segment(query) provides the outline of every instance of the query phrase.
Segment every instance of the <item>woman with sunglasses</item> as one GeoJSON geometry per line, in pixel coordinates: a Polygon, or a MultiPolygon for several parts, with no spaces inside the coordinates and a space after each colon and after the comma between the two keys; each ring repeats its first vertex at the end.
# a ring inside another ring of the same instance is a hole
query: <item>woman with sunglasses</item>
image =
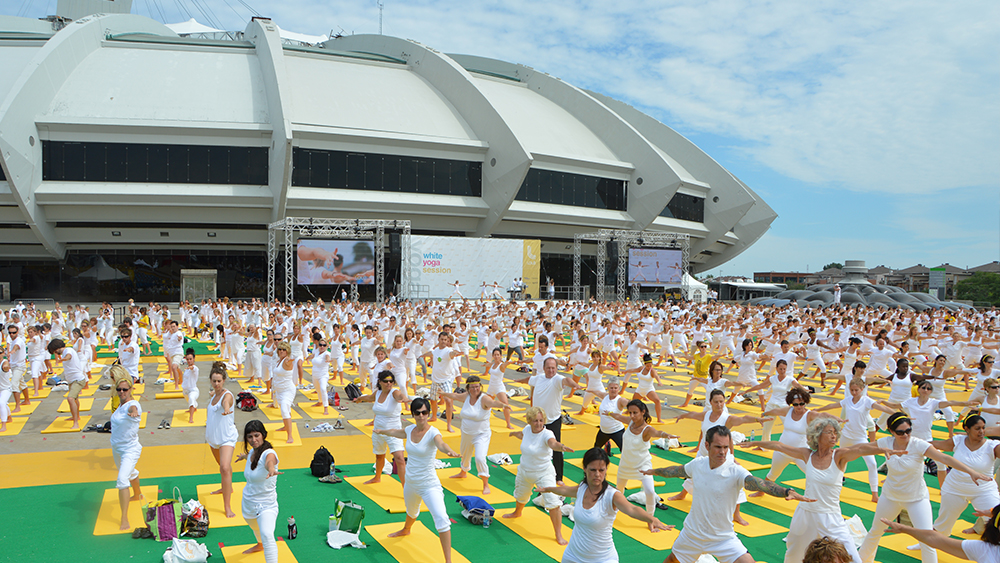
{"type": "Polygon", "coordinates": [[[504,404],[491,398],[483,393],[480,376],[472,375],[466,379],[466,394],[440,393],[444,397],[449,398],[453,401],[464,401],[460,411],[461,421],[461,435],[460,450],[461,460],[460,471],[451,478],[462,479],[467,477],[471,467],[471,458],[475,455],[477,474],[483,483],[483,495],[490,494],[489,479],[489,466],[486,459],[492,434],[490,424],[493,408],[504,408],[504,404]]]}
{"type": "Polygon", "coordinates": [[[439,430],[429,424],[431,406],[429,400],[418,398],[413,400],[409,407],[416,423],[403,429],[375,429],[376,434],[405,440],[408,457],[408,470],[410,477],[403,486],[404,500],[406,508],[406,519],[402,530],[389,534],[389,538],[409,535],[412,527],[420,511],[421,501],[425,504],[432,516],[442,547],[445,563],[451,563],[451,543],[450,520],[445,507],[443,490],[434,467],[436,452],[440,451],[451,457],[460,457],[444,440],[439,430]]]}
{"type": "Polygon", "coordinates": [[[401,418],[402,406],[408,399],[405,388],[394,388],[396,381],[395,376],[392,371],[384,370],[377,374],[378,388],[373,393],[359,397],[353,401],[356,403],[371,402],[374,416],[374,431],[372,436],[373,452],[376,457],[374,477],[364,484],[380,483],[387,452],[391,453],[393,460],[393,464],[400,477],[400,481],[405,485],[405,463],[403,439],[381,434],[378,430],[402,430],[401,418]]]}
{"type": "MultiPolygon", "coordinates": [[[[947,396],[944,387],[947,380],[956,376],[957,374],[962,373],[962,369],[945,369],[947,359],[945,355],[938,354],[935,358],[933,363],[916,365],[915,367],[923,372],[923,377],[932,384],[932,389],[931,398],[941,401],[947,401],[947,396]]],[[[942,409],[949,432],[949,436],[953,436],[955,423],[957,419],[957,415],[954,410],[948,407],[942,409]]]]}
{"type": "Polygon", "coordinates": [[[983,355],[976,367],[964,369],[966,385],[968,388],[968,379],[970,374],[975,375],[977,380],[974,388],[969,398],[971,400],[980,400],[985,396],[984,381],[988,378],[1000,379],[1000,369],[994,368],[995,358],[990,355],[983,355]]]}
{"type": "MultiPolygon", "coordinates": [[[[899,411],[906,412],[912,422],[912,436],[928,442],[933,442],[932,429],[935,411],[953,406],[974,407],[979,405],[980,401],[940,401],[930,397],[933,390],[931,382],[926,379],[916,384],[918,396],[904,400],[900,403],[887,400],[881,400],[872,407],[889,414],[899,411]]],[[[945,480],[945,466],[938,461],[937,470],[939,486],[942,486],[945,480]]]]}
{"type": "Polygon", "coordinates": [[[116,486],[118,490],[119,504],[122,512],[120,530],[129,530],[128,509],[130,501],[141,501],[139,472],[135,469],[143,448],[138,439],[138,431],[141,419],[141,407],[132,395],[133,383],[130,377],[117,382],[115,387],[116,393],[120,399],[120,405],[111,415],[111,432],[110,443],[115,464],[118,469],[116,486]],[[130,487],[132,491],[131,497],[129,491],[130,487]]]}
{"type": "MultiPolygon", "coordinates": [[[[807,448],[808,444],[807,433],[808,425],[818,418],[827,418],[840,422],[840,419],[831,415],[806,408],[811,400],[811,396],[807,391],[797,388],[791,388],[785,396],[786,407],[769,410],[763,413],[765,417],[782,417],[783,429],[778,442],[789,448],[807,448]]],[[[776,482],[789,463],[795,463],[804,474],[806,470],[806,463],[804,459],[787,455],[783,450],[776,450],[773,455],[771,467],[765,478],[766,480],[776,482]]],[[[754,497],[762,496],[763,492],[757,491],[750,496],[754,497]]]]}
{"type": "MultiPolygon", "coordinates": [[[[569,452],[575,451],[559,442],[552,431],[546,427],[546,413],[541,407],[531,406],[526,410],[525,419],[528,424],[522,431],[510,432],[511,437],[521,440],[521,457],[515,481],[514,497],[517,502],[514,511],[503,515],[502,518],[519,518],[532,494],[532,488],[556,487],[557,483],[555,469],[552,463],[552,451],[569,452]]],[[[555,539],[559,545],[566,545],[567,541],[562,536],[562,523],[561,502],[557,496],[551,493],[542,493],[543,507],[549,514],[555,534],[555,539]]]]}
{"type": "MultiPolygon", "coordinates": [[[[884,481],[882,493],[877,504],[871,528],[858,550],[863,562],[868,563],[874,561],[879,542],[887,527],[886,520],[894,520],[904,508],[916,528],[930,529],[933,522],[928,490],[923,477],[925,456],[968,474],[974,484],[991,481],[991,477],[968,466],[960,460],[946,455],[924,440],[912,436],[912,420],[903,412],[895,412],[887,418],[887,426],[892,435],[873,442],[885,450],[907,450],[905,455],[887,457],[888,474],[884,481]]],[[[921,544],[921,563],[937,563],[937,551],[932,547],[921,544]]]]}
{"type": "MultiPolygon", "coordinates": [[[[770,388],[770,393],[767,401],[761,406],[762,416],[769,410],[780,409],[790,390],[795,389],[805,391],[804,387],[793,377],[787,374],[788,362],[784,359],[778,359],[774,366],[775,374],[770,376],[759,384],[744,391],[745,394],[770,388]]],[[[773,424],[773,417],[764,423],[762,435],[764,441],[770,441],[773,424]]]]}

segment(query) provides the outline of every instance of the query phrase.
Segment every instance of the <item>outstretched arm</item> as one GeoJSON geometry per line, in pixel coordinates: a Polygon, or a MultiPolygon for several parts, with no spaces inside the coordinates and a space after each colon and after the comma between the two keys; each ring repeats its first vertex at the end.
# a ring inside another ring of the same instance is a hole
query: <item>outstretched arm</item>
{"type": "Polygon", "coordinates": [[[653,532],[664,530],[671,530],[675,526],[662,524],[658,519],[638,506],[634,505],[627,500],[623,493],[619,491],[615,491],[613,501],[616,508],[630,517],[640,521],[653,524],[653,532]]]}
{"type": "Polygon", "coordinates": [[[882,522],[886,524],[891,532],[898,533],[904,533],[933,548],[940,550],[964,560],[968,559],[962,546],[963,540],[948,537],[941,533],[934,530],[927,530],[915,528],[882,518],[882,522]]]}
{"type": "Polygon", "coordinates": [[[737,445],[740,447],[747,448],[752,447],[780,452],[790,457],[804,461],[807,461],[812,451],[807,448],[795,447],[776,441],[753,441],[755,442],[745,441],[737,445]]]}
{"type": "Polygon", "coordinates": [[[675,465],[661,468],[643,470],[640,472],[645,475],[658,476],[672,478],[680,478],[684,479],[688,478],[684,465],[675,465]]]}
{"type": "Polygon", "coordinates": [[[784,487],[773,482],[756,477],[752,475],[748,475],[745,480],[744,485],[747,490],[754,491],[761,491],[771,496],[782,498],[786,500],[797,500],[803,502],[815,502],[815,499],[809,499],[801,495],[793,489],[784,487]]]}

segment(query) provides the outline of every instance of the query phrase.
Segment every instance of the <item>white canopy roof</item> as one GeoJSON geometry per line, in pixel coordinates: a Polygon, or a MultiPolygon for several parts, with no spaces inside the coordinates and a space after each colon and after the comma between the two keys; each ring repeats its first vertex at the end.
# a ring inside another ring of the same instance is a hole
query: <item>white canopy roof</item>
{"type": "Polygon", "coordinates": [[[187,35],[201,33],[224,33],[224,30],[216,29],[202,24],[192,18],[185,22],[166,24],[167,27],[179,35],[187,35]]]}
{"type": "Polygon", "coordinates": [[[283,39],[301,42],[301,43],[316,44],[324,42],[330,38],[326,35],[321,35],[317,36],[298,33],[283,29],[278,26],[279,36],[283,39]]]}

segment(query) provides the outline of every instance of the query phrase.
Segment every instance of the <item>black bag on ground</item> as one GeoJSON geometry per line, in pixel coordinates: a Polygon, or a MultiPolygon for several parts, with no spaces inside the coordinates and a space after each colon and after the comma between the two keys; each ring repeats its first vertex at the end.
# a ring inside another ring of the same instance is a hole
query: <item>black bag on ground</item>
{"type": "Polygon", "coordinates": [[[330,475],[331,470],[331,466],[334,462],[334,457],[324,446],[320,446],[316,451],[310,466],[312,475],[316,477],[324,477],[330,475]]]}
{"type": "Polygon", "coordinates": [[[361,391],[358,385],[354,383],[349,383],[344,389],[348,399],[352,401],[357,398],[361,397],[361,391]]]}
{"type": "Polygon", "coordinates": [[[241,410],[247,412],[251,412],[257,409],[258,406],[258,402],[255,396],[249,392],[243,391],[238,394],[236,398],[236,406],[241,410]]]}

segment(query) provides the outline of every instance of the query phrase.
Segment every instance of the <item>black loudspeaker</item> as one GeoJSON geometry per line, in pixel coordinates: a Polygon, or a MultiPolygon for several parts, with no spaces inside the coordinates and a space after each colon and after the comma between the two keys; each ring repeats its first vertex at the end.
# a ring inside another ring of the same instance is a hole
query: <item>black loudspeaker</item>
{"type": "Polygon", "coordinates": [[[402,247],[401,246],[401,234],[396,232],[389,232],[389,250],[386,259],[386,269],[397,269],[400,267],[402,247]]]}

